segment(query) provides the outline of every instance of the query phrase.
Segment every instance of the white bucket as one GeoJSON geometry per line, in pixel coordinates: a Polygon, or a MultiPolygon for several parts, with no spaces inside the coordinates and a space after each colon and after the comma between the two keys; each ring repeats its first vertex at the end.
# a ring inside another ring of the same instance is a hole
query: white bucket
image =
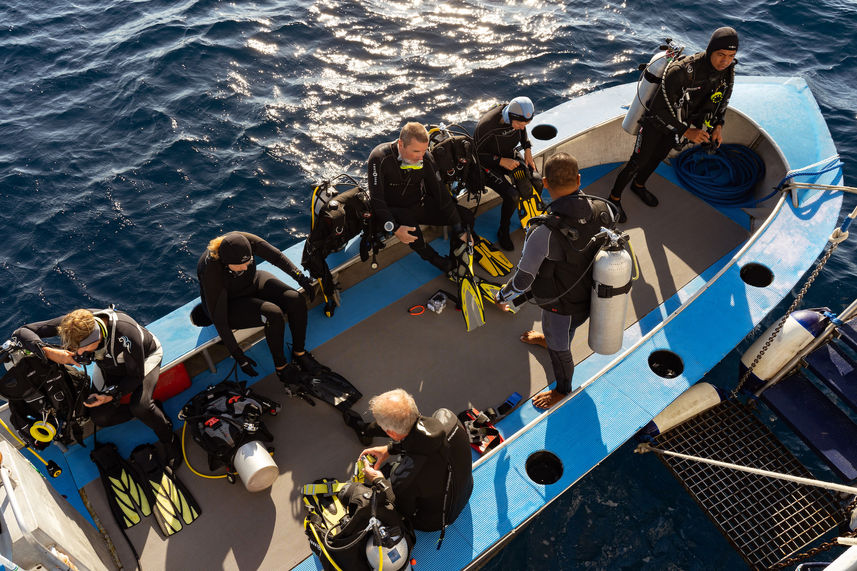
{"type": "Polygon", "coordinates": [[[233,461],[235,468],[248,491],[257,492],[270,487],[279,475],[279,470],[271,455],[260,441],[254,440],[243,445],[237,450],[233,461]]]}

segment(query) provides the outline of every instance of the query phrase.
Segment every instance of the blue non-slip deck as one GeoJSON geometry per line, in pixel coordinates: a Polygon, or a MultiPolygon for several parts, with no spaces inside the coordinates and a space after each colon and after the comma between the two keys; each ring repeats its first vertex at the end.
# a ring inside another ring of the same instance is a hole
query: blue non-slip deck
{"type": "MultiPolygon", "coordinates": [[[[787,204],[763,234],[715,283],[706,284],[730,262],[733,251],[626,331],[623,353],[645,338],[633,351],[612,356],[592,355],[576,367],[574,387],[593,379],[579,394],[544,414],[527,402],[499,424],[510,441],[474,468],[475,487],[472,499],[462,515],[450,526],[441,551],[434,550],[437,533],[420,533],[416,554],[420,570],[462,568],[526,522],[615,450],[687,388],[701,378],[751,331],[799,280],[821,250],[837,219],[841,203],[841,194],[819,191],[803,193],[799,208],[787,204]],[[564,468],[561,479],[552,485],[537,485],[525,474],[525,460],[537,450],[549,450],[559,458],[564,468]],[[665,380],[649,370],[648,355],[663,348],[678,353],[685,370],[676,378],[665,380]],[[750,262],[762,263],[774,272],[774,282],[765,288],[750,287],[739,278],[740,266],[750,262]],[[705,291],[661,329],[660,324],[707,284],[705,291]],[[596,376],[610,364],[609,372],[596,376]]],[[[836,153],[816,103],[802,79],[741,79],[736,86],[731,104],[755,120],[779,145],[791,168],[801,167],[836,153]],[[795,124],[806,128],[802,136],[795,136],[795,124]]],[[[334,319],[325,319],[320,306],[310,311],[307,347],[316,347],[439,275],[415,255],[409,255],[345,291],[334,319]]],[[[543,114],[563,132],[575,133],[618,116],[632,95],[633,84],[590,94],[543,114]]],[[[147,326],[160,337],[165,349],[164,364],[171,363],[213,337],[213,328],[198,329],[190,324],[188,315],[196,300],[147,326]]],[[[99,439],[116,442],[126,456],[136,444],[154,439],[150,431],[137,420],[98,431],[99,439]]],[[[72,446],[63,461],[67,461],[66,487],[81,487],[98,475],[88,457],[91,447],[72,446]]],[[[226,359],[215,374],[206,373],[195,378],[193,387],[165,403],[172,418],[185,402],[202,387],[224,376],[233,363],[226,359]]],[[[497,208],[478,218],[477,231],[490,238],[497,223],[497,208]]],[[[262,343],[250,351],[263,370],[272,368],[267,349],[262,343]]],[[[301,260],[302,243],[285,251],[293,261],[301,260]]],[[[297,568],[320,568],[313,557],[297,568]]],[[[262,266],[290,282],[278,269],[262,266]]],[[[337,264],[337,254],[328,261],[332,268],[337,264]]],[[[819,182],[833,182],[831,174],[819,182]]],[[[668,178],[672,169],[662,164],[668,178]]],[[[353,255],[353,249],[338,256],[353,255]]],[[[67,494],[73,502],[78,494],[67,494]]]]}
{"type": "MultiPolygon", "coordinates": [[[[713,367],[749,333],[794,286],[821,251],[837,221],[842,199],[841,193],[815,191],[802,193],[798,208],[786,204],[760,238],[731,265],[732,252],[626,331],[623,352],[648,334],[648,338],[605,373],[572,398],[544,414],[527,403],[499,424],[506,436],[526,427],[474,469],[475,488],[469,505],[448,530],[442,551],[433,550],[438,533],[420,533],[415,554],[420,569],[440,570],[464,568],[526,522],[631,437],[634,433],[713,367]],[[561,479],[552,485],[535,484],[525,473],[525,461],[533,452],[548,449],[560,459],[564,469],[561,479]],[[685,370],[672,380],[659,377],[648,367],[648,355],[663,348],[679,354],[685,370]],[[740,267],[749,262],[761,263],[773,271],[774,281],[763,289],[744,284],[739,275],[740,267]],[[706,285],[699,297],[659,329],[660,324],[706,285]],[[714,283],[706,283],[725,267],[724,273],[714,283]]],[[[804,80],[797,78],[740,78],[730,104],[756,121],[777,143],[790,168],[799,168],[833,155],[836,151],[819,109],[804,80]],[[795,124],[805,130],[795,137],[795,124]]],[[[536,122],[553,123],[563,133],[576,133],[616,117],[632,95],[633,84],[594,93],[562,105],[540,116],[536,122]]],[[[616,356],[592,355],[575,368],[575,386],[601,372],[616,356]]],[[[835,185],[839,173],[830,173],[817,182],[835,185]]],[[[312,557],[297,568],[320,569],[319,563],[312,557]]],[[[535,142],[534,153],[548,145],[535,142]]]]}

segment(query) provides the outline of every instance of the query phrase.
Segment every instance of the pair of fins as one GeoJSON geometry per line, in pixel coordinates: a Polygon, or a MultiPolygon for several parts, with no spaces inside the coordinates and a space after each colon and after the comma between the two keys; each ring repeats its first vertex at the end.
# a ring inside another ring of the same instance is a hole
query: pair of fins
{"type": "Polygon", "coordinates": [[[530,219],[542,215],[546,209],[540,195],[540,190],[535,187],[531,174],[526,167],[522,166],[512,171],[512,176],[519,195],[518,213],[523,230],[527,230],[530,219]]]}
{"type": "Polygon", "coordinates": [[[457,282],[459,289],[459,304],[464,319],[467,333],[480,327],[485,324],[483,297],[480,292],[477,279],[473,272],[473,257],[474,248],[468,241],[461,244],[454,254],[457,261],[457,267],[453,272],[452,278],[457,282]]]}
{"type": "Polygon", "coordinates": [[[148,516],[153,514],[165,538],[173,535],[197,519],[201,513],[199,505],[183,483],[176,477],[171,468],[162,462],[155,446],[151,444],[143,444],[133,450],[130,461],[124,459],[119,453],[115,444],[104,442],[96,445],[90,456],[98,469],[107,497],[108,504],[118,525],[124,530],[134,526],[148,516]]]}
{"type": "Polygon", "coordinates": [[[362,393],[344,377],[326,368],[314,374],[301,371],[296,365],[290,364],[286,368],[286,373],[281,379],[285,386],[286,391],[291,395],[302,399],[314,406],[315,402],[310,397],[320,400],[343,412],[350,409],[353,405],[362,398],[362,393]]]}
{"type": "Polygon", "coordinates": [[[474,255],[480,266],[493,277],[505,276],[513,269],[514,265],[503,252],[488,240],[474,233],[472,235],[474,255]]]}

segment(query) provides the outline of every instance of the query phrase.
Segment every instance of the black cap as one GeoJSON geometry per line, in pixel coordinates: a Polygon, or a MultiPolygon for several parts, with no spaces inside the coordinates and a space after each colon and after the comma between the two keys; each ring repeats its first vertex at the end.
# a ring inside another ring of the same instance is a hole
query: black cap
{"type": "Polygon", "coordinates": [[[710,39],[706,52],[709,57],[717,50],[733,50],[737,51],[739,46],[739,41],[737,32],[732,27],[722,27],[715,30],[710,39]]]}
{"type": "Polygon", "coordinates": [[[243,234],[236,232],[232,232],[224,236],[218,249],[218,258],[223,264],[232,265],[244,264],[252,259],[252,249],[249,241],[243,234]]]}

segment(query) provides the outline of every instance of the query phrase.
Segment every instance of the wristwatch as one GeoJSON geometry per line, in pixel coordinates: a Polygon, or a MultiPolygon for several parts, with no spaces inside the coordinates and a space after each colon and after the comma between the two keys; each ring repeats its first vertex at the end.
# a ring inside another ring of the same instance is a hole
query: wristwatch
{"type": "Polygon", "coordinates": [[[395,223],[393,221],[389,220],[384,223],[383,227],[385,231],[389,232],[393,232],[395,227],[395,223]]]}

